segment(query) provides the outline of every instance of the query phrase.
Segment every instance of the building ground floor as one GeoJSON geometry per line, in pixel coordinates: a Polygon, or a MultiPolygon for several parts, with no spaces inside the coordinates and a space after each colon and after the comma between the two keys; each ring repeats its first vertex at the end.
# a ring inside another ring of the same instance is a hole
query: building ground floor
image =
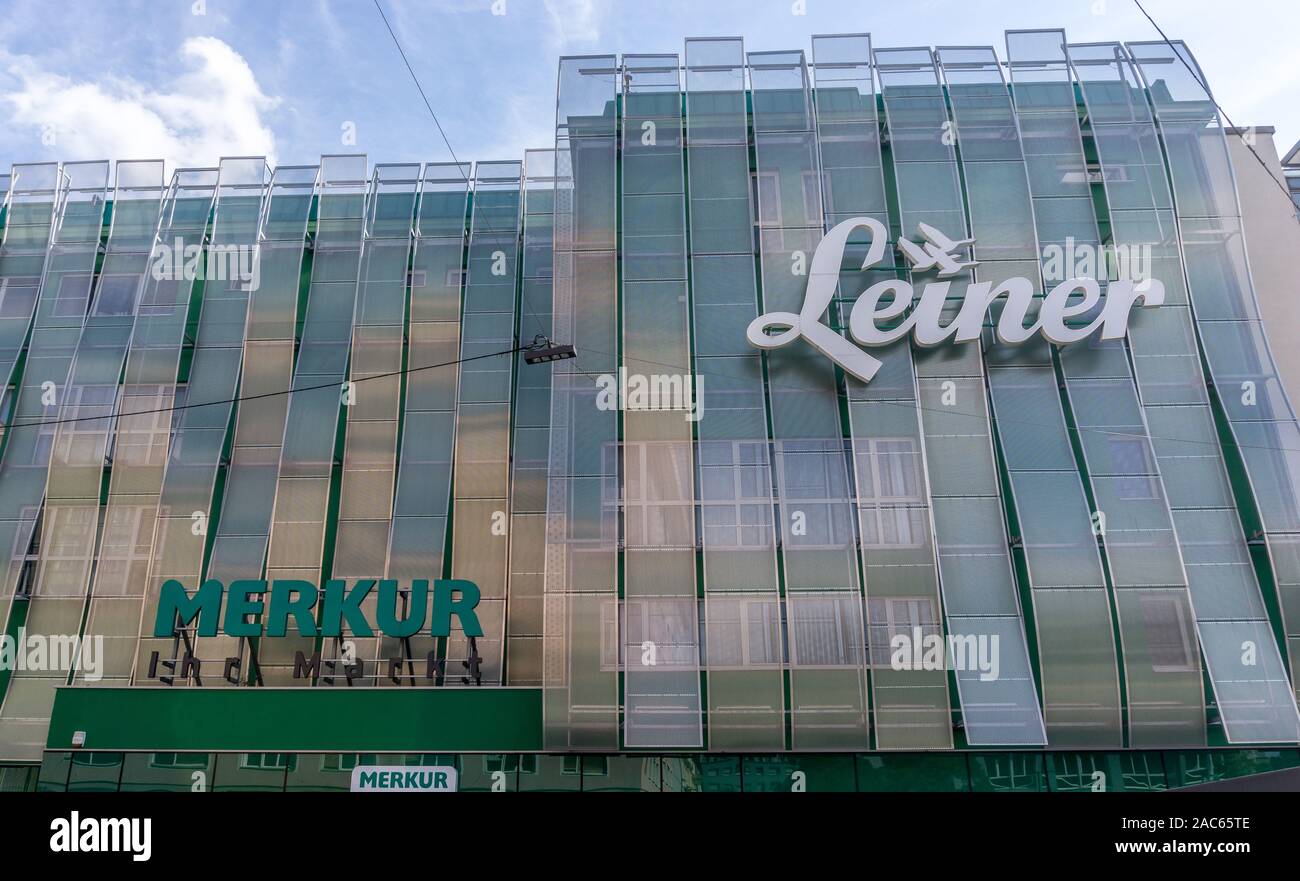
{"type": "Polygon", "coordinates": [[[461,689],[95,688],[60,688],[41,764],[0,766],[0,790],[79,792],[104,791],[349,791],[357,769],[454,768],[457,791],[700,791],[981,792],[1008,791],[1118,792],[1170,790],[1300,768],[1300,749],[1213,747],[1183,749],[1100,751],[963,749],[928,752],[701,752],[627,751],[603,753],[559,749],[545,740],[540,688],[461,689]]]}

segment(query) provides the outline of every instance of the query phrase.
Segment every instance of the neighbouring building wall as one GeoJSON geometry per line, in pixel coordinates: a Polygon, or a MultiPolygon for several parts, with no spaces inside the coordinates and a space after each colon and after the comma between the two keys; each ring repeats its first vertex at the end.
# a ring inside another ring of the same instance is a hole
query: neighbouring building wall
{"type": "Polygon", "coordinates": [[[1277,185],[1286,183],[1272,127],[1257,127],[1249,130],[1254,132],[1253,149],[1267,166],[1267,170],[1253,157],[1238,128],[1229,130],[1228,142],[1240,197],[1248,257],[1261,308],[1281,377],[1293,403],[1300,394],[1300,346],[1295,345],[1300,329],[1300,273],[1295,256],[1300,253],[1300,218],[1277,185]]]}

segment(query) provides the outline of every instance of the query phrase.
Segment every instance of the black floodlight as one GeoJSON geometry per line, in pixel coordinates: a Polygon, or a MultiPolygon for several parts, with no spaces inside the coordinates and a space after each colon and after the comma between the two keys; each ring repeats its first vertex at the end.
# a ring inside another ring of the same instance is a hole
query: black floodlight
{"type": "Polygon", "coordinates": [[[558,345],[539,335],[534,341],[532,345],[524,349],[526,365],[545,363],[576,358],[576,352],[573,345],[558,345]]]}

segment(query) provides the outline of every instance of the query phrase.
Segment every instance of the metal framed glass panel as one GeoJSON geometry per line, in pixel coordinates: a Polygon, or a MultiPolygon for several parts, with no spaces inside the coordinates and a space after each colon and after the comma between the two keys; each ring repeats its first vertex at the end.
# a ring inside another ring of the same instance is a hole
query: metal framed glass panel
{"type": "Polygon", "coordinates": [[[505,646],[506,586],[509,555],[509,474],[510,426],[514,355],[496,355],[515,346],[515,317],[519,275],[519,245],[522,216],[522,162],[478,162],[475,168],[461,342],[462,363],[458,390],[451,577],[469,580],[479,587],[481,599],[477,611],[485,636],[471,640],[458,631],[448,639],[446,685],[502,683],[502,654],[505,646]]]}
{"type": "MultiPolygon", "coordinates": [[[[311,281],[288,407],[267,551],[266,580],[297,579],[317,583],[321,578],[335,462],[342,411],[357,390],[347,382],[368,205],[369,179],[365,155],[322,156],[311,281]]],[[[309,685],[293,675],[294,658],[298,651],[309,657],[316,651],[313,638],[293,635],[250,643],[256,680],[267,685],[309,685]]],[[[322,661],[322,676],[343,672],[322,661]]]]}
{"type": "Polygon", "coordinates": [[[1277,370],[1262,321],[1246,255],[1240,204],[1223,124],[1204,77],[1185,43],[1127,43],[1150,100],[1172,179],[1174,208],[1181,238],[1191,308],[1215,390],[1241,455],[1262,524],[1281,611],[1293,690],[1300,674],[1300,424],[1277,370]]]}
{"type": "Polygon", "coordinates": [[[1141,311],[1130,319],[1129,344],[1138,388],[1183,557],[1200,643],[1227,739],[1234,744],[1300,740],[1300,718],[1279,648],[1273,639],[1241,522],[1233,498],[1201,368],[1173,203],[1151,107],[1126,53],[1118,43],[1068,44],[1067,56],[1087,109],[1109,209],[1115,252],[1142,258],[1140,269],[1163,282],[1166,302],[1158,309],[1141,311]]]}
{"type": "MultiPolygon", "coordinates": [[[[70,268],[80,266],[80,272],[59,272],[56,264],[47,288],[43,283],[61,192],[67,184],[57,163],[13,166],[5,200],[6,222],[0,250],[0,309],[4,348],[5,393],[14,397],[0,453],[0,564],[3,568],[0,598],[8,622],[12,602],[28,569],[29,551],[44,488],[44,470],[48,465],[50,430],[24,423],[37,422],[56,411],[48,396],[46,382],[62,384],[90,292],[91,277],[84,257],[75,256],[70,268]],[[66,284],[67,301],[60,311],[73,313],[54,320],[53,306],[66,284]],[[27,366],[20,378],[14,373],[25,342],[28,346],[27,366]],[[74,307],[73,291],[80,291],[80,307],[74,307]],[[39,297],[44,289],[46,303],[42,309],[39,297]]],[[[74,238],[80,238],[78,256],[99,239],[99,230],[81,230],[74,238]]],[[[162,176],[159,169],[154,202],[156,216],[162,176]]]]}
{"type": "MultiPolygon", "coordinates": [[[[235,395],[248,299],[261,280],[256,244],[270,171],[263,157],[222,159],[215,178],[215,192],[206,179],[186,197],[194,199],[186,225],[178,224],[175,210],[164,243],[201,246],[208,221],[204,196],[213,214],[211,242],[206,245],[202,272],[165,305],[141,305],[127,358],[111,456],[111,471],[102,535],[90,593],[86,635],[105,639],[100,671],[79,670],[78,683],[122,684],[130,679],[136,660],[144,597],[151,596],[149,572],[160,524],[167,527],[175,504],[186,501],[184,519],[192,534],[198,519],[202,521],[196,541],[201,545],[210,511],[211,486],[222,451],[232,399],[235,395]],[[179,382],[192,287],[202,287],[202,302],[184,385],[179,382]],[[183,472],[199,483],[200,463],[207,465],[206,490],[184,500],[176,496],[183,472]],[[159,509],[167,474],[171,476],[167,512],[159,509]],[[200,406],[207,401],[223,401],[215,407],[200,406]]],[[[197,589],[197,570],[181,582],[197,589]]],[[[149,286],[162,284],[155,268],[149,286]]]]}
{"type": "MultiPolygon", "coordinates": [[[[516,356],[512,442],[510,552],[506,618],[505,684],[541,686],[542,632],[546,513],[546,484],[549,452],[551,365],[526,365],[523,351],[516,356]]],[[[522,342],[537,334],[549,338],[552,331],[551,316],[554,232],[555,150],[526,150],[524,164],[522,280],[515,336],[522,342]]]]}
{"type": "MultiPolygon", "coordinates": [[[[18,454],[29,466],[18,481],[10,473],[7,491],[23,495],[36,532],[28,554],[33,566],[17,590],[28,602],[25,626],[30,634],[47,634],[63,642],[78,634],[98,530],[100,489],[111,422],[113,412],[126,345],[130,338],[141,279],[136,273],[116,280],[104,272],[90,297],[110,176],[107,161],[64,164],[59,213],[51,243],[23,382],[38,394],[26,396],[31,410],[26,410],[20,393],[18,420],[37,424],[34,438],[17,428],[9,439],[8,455],[18,454]]],[[[10,751],[39,755],[57,687],[69,680],[72,658],[44,669],[14,669],[0,714],[0,739],[10,751]]],[[[135,267],[143,274],[146,252],[136,255],[135,267]]],[[[178,173],[168,205],[176,205],[178,173]]]]}
{"type": "Polygon", "coordinates": [[[618,373],[616,222],[617,208],[617,106],[620,69],[615,56],[563,57],[559,64],[556,128],[553,312],[554,339],[577,346],[578,358],[556,362],[552,367],[551,419],[545,547],[543,665],[544,741],[547,748],[615,749],[619,741],[618,447],[618,411],[598,405],[598,387],[591,375],[618,373]]]}
{"type": "MultiPolygon", "coordinates": [[[[1129,745],[1141,747],[1201,745],[1206,742],[1206,717],[1200,654],[1182,560],[1165,491],[1131,367],[1126,342],[1094,340],[1058,349],[1060,371],[1085,463],[1093,508],[1093,529],[1099,537],[1116,604],[1126,677],[1129,745]]],[[[1107,267],[1095,216],[1063,31],[1008,32],[1007,41],[1016,113],[1027,164],[1045,283],[1052,286],[1078,276],[1097,278],[1104,284],[1107,267]]]]}
{"type": "MultiPolygon", "coordinates": [[[[449,570],[445,557],[450,509],[452,464],[456,433],[456,411],[459,364],[468,196],[472,170],[468,164],[428,163],[421,175],[411,266],[407,366],[391,529],[388,534],[386,577],[402,582],[445,577],[449,570]]],[[[427,632],[404,640],[403,651],[414,665],[417,685],[432,686],[437,683],[437,643],[427,632]]]]}
{"type": "Polygon", "coordinates": [[[758,315],[753,239],[744,48],[740,38],[698,39],[685,41],[685,91],[692,312],[697,399],[706,417],[697,421],[698,489],[705,626],[704,643],[708,690],[708,738],[710,749],[782,749],[785,745],[785,635],[777,570],[773,492],[762,355],[745,340],[745,329],[758,315]]]}
{"type": "MultiPolygon", "coordinates": [[[[985,332],[985,367],[997,432],[1020,529],[1030,589],[1040,627],[1045,719],[1050,743],[1077,746],[1122,746],[1123,732],[1116,650],[1111,634],[1111,608],[1096,542],[1089,527],[1089,511],[1073,456],[1052,368],[1052,350],[1039,340],[1016,347],[1003,347],[985,332]]],[[[1037,245],[1026,170],[1010,99],[992,48],[950,48],[938,50],[947,83],[970,219],[976,281],[997,285],[1010,278],[1029,276],[1035,295],[1042,296],[1042,280],[1037,268],[1037,245]]],[[[993,304],[994,318],[1009,304],[993,304]]]]}
{"type": "Polygon", "coordinates": [[[624,55],[622,60],[621,251],[623,257],[621,375],[604,379],[617,385],[623,411],[622,500],[624,531],[624,598],[620,633],[624,658],[624,743],[630,747],[698,747],[703,745],[696,576],[695,475],[693,435],[695,377],[691,370],[691,329],[687,279],[685,179],[680,73],[677,55],[624,55]]]}
{"type": "MultiPolygon", "coordinates": [[[[163,488],[160,523],[151,566],[150,591],[141,620],[141,645],[136,666],[136,682],[148,676],[153,650],[168,660],[153,671],[163,683],[185,684],[174,664],[188,650],[199,661],[205,687],[236,685],[248,676],[238,638],[224,635],[201,639],[192,627],[173,638],[151,638],[158,592],[163,581],[173,577],[185,584],[198,584],[203,572],[227,585],[236,580],[262,578],[286,417],[291,397],[283,392],[292,386],[300,282],[303,272],[306,232],[317,190],[319,166],[279,166],[271,177],[258,238],[259,283],[250,295],[237,367],[229,362],[233,337],[209,348],[213,368],[211,401],[236,382],[242,400],[236,410],[225,470],[218,468],[230,414],[227,407],[200,408],[192,420],[182,413],[173,447],[181,453],[170,462],[163,488]],[[220,511],[214,527],[211,515],[199,530],[195,528],[194,511],[220,511]],[[227,658],[236,658],[237,667],[225,670],[227,658]],[[235,374],[217,376],[227,368],[235,374]]],[[[202,365],[196,353],[195,369],[202,365]]]]}
{"type": "MultiPolygon", "coordinates": [[[[947,671],[910,663],[894,664],[891,648],[897,635],[912,642],[919,626],[922,637],[943,637],[938,575],[929,504],[929,487],[920,435],[910,345],[891,346],[872,385],[846,375],[856,509],[866,597],[867,636],[876,746],[881,749],[953,746],[947,671]]],[[[826,228],[852,218],[869,217],[889,227],[869,34],[813,37],[816,110],[826,228]]],[[[847,327],[850,310],[862,292],[873,283],[896,275],[888,265],[861,270],[869,243],[861,229],[852,236],[841,263],[836,312],[840,327],[847,327]]],[[[970,729],[980,731],[978,713],[971,713],[970,729]]]]}
{"type": "MultiPolygon", "coordinates": [[[[863,609],[854,526],[852,498],[839,413],[838,384],[834,366],[816,351],[803,347],[768,351],[766,358],[779,513],[789,654],[792,748],[798,750],[846,749],[865,746],[869,743],[863,609]]],[[[764,311],[800,312],[810,280],[808,272],[823,230],[821,175],[814,108],[803,51],[749,53],[756,167],[755,187],[763,304],[764,311]]]]}
{"type": "MultiPolygon", "coordinates": [[[[348,384],[345,393],[345,432],[337,525],[334,532],[333,577],[350,581],[384,576],[393,510],[402,387],[408,274],[416,197],[420,182],[420,165],[377,165],[371,180],[352,331],[348,384]]],[[[324,640],[321,662],[336,672],[352,666],[343,676],[320,676],[317,685],[373,685],[394,682],[389,661],[408,657],[405,640],[356,636],[343,621],[340,637],[324,640]]],[[[410,614],[411,586],[398,583],[398,615],[410,614]]],[[[373,622],[379,600],[376,589],[361,603],[362,612],[373,622]]],[[[415,682],[414,671],[408,667],[401,678],[415,682]]],[[[439,573],[424,573],[423,578],[433,581],[439,573]]]]}
{"type": "MultiPolygon", "coordinates": [[[[985,366],[976,346],[950,346],[912,352],[912,369],[924,460],[927,464],[933,526],[938,553],[939,579],[953,647],[975,645],[975,662],[966,661],[954,674],[962,699],[963,720],[970,743],[1033,744],[1045,743],[1043,715],[1031,670],[1020,601],[1008,546],[985,387],[985,366]],[[983,643],[989,660],[996,640],[999,671],[979,671],[978,650],[983,643]]],[[[874,59],[881,84],[897,190],[902,237],[917,235],[921,223],[929,224],[955,240],[965,239],[967,229],[950,121],[933,54],[927,49],[875,50],[874,59]]],[[[970,272],[953,277],[947,299],[952,305],[973,281],[970,272]]],[[[913,288],[937,282],[936,270],[910,271],[913,288]]],[[[966,260],[967,251],[959,248],[957,260],[966,260]]]]}

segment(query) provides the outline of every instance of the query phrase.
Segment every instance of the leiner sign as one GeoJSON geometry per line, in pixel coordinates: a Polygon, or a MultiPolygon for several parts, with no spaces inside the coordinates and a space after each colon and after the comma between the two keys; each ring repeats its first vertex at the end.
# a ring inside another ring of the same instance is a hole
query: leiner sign
{"type": "MultiPolygon", "coordinates": [[[[1062,345],[1080,341],[1099,331],[1103,340],[1124,338],[1133,306],[1158,306],[1164,302],[1164,285],[1156,279],[1110,281],[1103,306],[1098,281],[1080,276],[1063,282],[1047,293],[1032,324],[1024,326],[1036,286],[1027,278],[1015,277],[999,283],[977,282],[969,284],[956,316],[943,325],[941,317],[952,279],[976,264],[959,262],[952,252],[973,243],[972,239],[953,241],[934,228],[921,223],[924,246],[902,240],[898,246],[915,270],[937,269],[939,281],[927,284],[916,304],[912,284],[902,279],[887,279],[871,286],[857,299],[849,318],[849,334],[860,346],[884,347],[911,334],[917,345],[926,347],[979,340],[986,314],[999,298],[1007,298],[994,329],[999,343],[1022,344],[1038,333],[1050,342],[1062,345]]],[[[804,302],[800,313],[772,312],[758,317],[748,327],[747,338],[754,347],[773,350],[801,338],[862,382],[870,382],[882,363],[820,321],[834,296],[848,239],[858,228],[870,231],[871,241],[862,269],[877,265],[885,255],[887,231],[881,222],[861,216],[844,221],[828,232],[813,256],[804,302]]]]}

